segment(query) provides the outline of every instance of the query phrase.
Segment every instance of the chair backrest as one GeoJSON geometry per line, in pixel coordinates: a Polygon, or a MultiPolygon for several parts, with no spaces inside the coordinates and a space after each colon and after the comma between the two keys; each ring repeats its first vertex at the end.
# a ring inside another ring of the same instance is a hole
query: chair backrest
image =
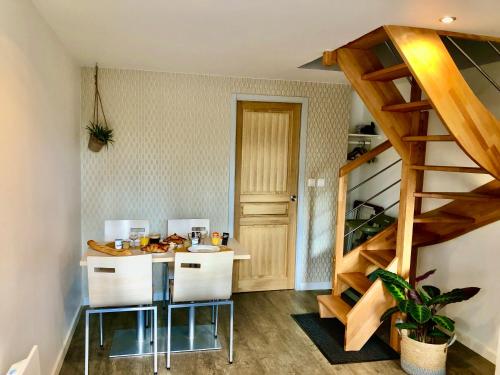
{"type": "Polygon", "coordinates": [[[118,257],[110,256],[91,256],[87,257],[88,282],[89,295],[89,305],[92,307],[109,307],[139,305],[152,303],[152,254],[118,257]]]}
{"type": "Polygon", "coordinates": [[[41,375],[39,356],[38,346],[36,344],[31,350],[27,358],[23,360],[12,365],[8,371],[7,370],[7,375],[41,375]]]}
{"type": "Polygon", "coordinates": [[[104,233],[104,241],[113,241],[118,238],[123,239],[128,239],[131,231],[144,232],[145,234],[149,234],[149,220],[105,220],[104,233]]]}
{"type": "Polygon", "coordinates": [[[194,230],[197,231],[206,231],[207,234],[210,233],[210,223],[209,219],[172,219],[167,221],[167,237],[175,233],[182,236],[188,236],[186,235],[194,230]]]}
{"type": "Polygon", "coordinates": [[[213,253],[199,253],[179,252],[175,254],[174,285],[172,297],[173,302],[185,302],[202,301],[218,299],[230,299],[232,288],[232,276],[234,253],[233,251],[221,251],[213,253]]]}

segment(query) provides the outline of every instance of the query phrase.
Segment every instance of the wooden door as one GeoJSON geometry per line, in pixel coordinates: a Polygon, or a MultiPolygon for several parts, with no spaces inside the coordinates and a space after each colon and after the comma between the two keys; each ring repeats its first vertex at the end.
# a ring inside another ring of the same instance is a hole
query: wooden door
{"type": "Polygon", "coordinates": [[[287,289],[294,289],[295,255],[296,224],[300,122],[301,104],[257,102],[237,102],[237,131],[235,201],[235,236],[251,254],[251,260],[239,262],[235,274],[235,291],[253,291],[287,289]]]}

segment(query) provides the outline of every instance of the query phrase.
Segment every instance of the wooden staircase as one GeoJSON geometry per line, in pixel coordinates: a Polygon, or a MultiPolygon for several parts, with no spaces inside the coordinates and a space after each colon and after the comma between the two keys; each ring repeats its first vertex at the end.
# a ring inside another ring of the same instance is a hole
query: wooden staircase
{"type": "MultiPolygon", "coordinates": [[[[378,268],[390,270],[413,282],[418,248],[447,241],[500,219],[500,123],[479,100],[467,85],[439,36],[449,36],[469,39],[500,42],[497,38],[399,26],[384,26],[334,51],[326,51],[323,56],[324,64],[338,64],[388,138],[387,142],[341,168],[339,175],[339,189],[332,294],[318,296],[320,316],[324,318],[337,318],[346,326],[345,350],[359,350],[379,327],[381,314],[393,304],[393,300],[384,288],[380,280],[372,281],[367,277],[378,268]],[[349,172],[393,146],[402,159],[401,184],[398,221],[348,253],[344,255],[344,241],[347,187],[349,172]],[[470,192],[443,192],[423,191],[424,175],[427,171],[482,174],[493,175],[493,180],[470,192]],[[425,165],[427,142],[455,142],[479,167],[425,165]],[[383,67],[372,48],[388,41],[393,44],[404,63],[383,67]],[[434,110],[450,133],[442,135],[427,135],[428,110],[434,110]],[[410,102],[406,102],[393,80],[406,77],[410,80],[411,86],[410,102]],[[433,210],[422,213],[422,199],[443,199],[451,201],[433,210]],[[352,307],[342,299],[342,294],[351,287],[362,296],[352,307]]],[[[392,330],[390,343],[396,350],[399,346],[398,335],[392,330]]]]}

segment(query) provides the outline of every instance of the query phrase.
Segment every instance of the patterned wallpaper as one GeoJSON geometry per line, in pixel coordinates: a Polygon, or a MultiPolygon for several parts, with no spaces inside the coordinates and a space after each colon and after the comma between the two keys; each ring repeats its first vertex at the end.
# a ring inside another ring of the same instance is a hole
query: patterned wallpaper
{"type": "Polygon", "coordinates": [[[307,223],[305,236],[307,245],[302,261],[304,272],[301,280],[308,283],[329,281],[331,276],[331,251],[333,243],[336,206],[337,172],[345,159],[350,109],[351,87],[346,85],[252,79],[111,69],[100,69],[100,88],[108,122],[115,132],[116,143],[100,153],[92,153],[87,148],[88,137],[85,130],[92,113],[93,99],[93,69],[86,68],[82,70],[81,155],[82,193],[82,246],[86,247],[85,240],[103,238],[104,219],[150,219],[152,230],[165,233],[167,218],[209,217],[213,230],[227,231],[228,217],[229,159],[231,115],[231,96],[235,93],[309,97],[306,168],[306,178],[326,178],[325,188],[306,188],[306,199],[307,223]]]}

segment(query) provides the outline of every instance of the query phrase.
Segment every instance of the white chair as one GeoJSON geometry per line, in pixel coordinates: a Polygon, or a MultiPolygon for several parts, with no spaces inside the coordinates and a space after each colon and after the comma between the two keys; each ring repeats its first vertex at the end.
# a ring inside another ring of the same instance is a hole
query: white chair
{"type": "MultiPolygon", "coordinates": [[[[89,300],[90,309],[86,310],[85,321],[85,375],[88,375],[89,349],[89,323],[90,315],[95,314],[110,313],[130,311],[151,311],[153,315],[153,323],[151,329],[151,335],[153,347],[154,363],[154,373],[157,374],[157,307],[153,306],[152,273],[152,254],[122,257],[100,256],[91,256],[87,257],[89,300]]],[[[102,333],[101,335],[101,346],[102,344],[102,333]]]]}
{"type": "Polygon", "coordinates": [[[171,235],[175,233],[182,236],[186,236],[193,231],[202,231],[210,234],[210,223],[209,219],[172,219],[167,221],[167,236],[171,235]]]}
{"type": "MultiPolygon", "coordinates": [[[[104,241],[108,242],[112,242],[116,239],[128,239],[131,232],[142,233],[146,235],[150,234],[150,225],[148,220],[105,220],[104,227],[104,241]]],[[[103,318],[101,313],[99,319],[100,328],[101,348],[103,344],[103,318]]],[[[146,315],[145,323],[147,327],[149,324],[149,315],[146,315]]],[[[164,303],[166,303],[166,298],[164,295],[164,303]]],[[[164,276],[165,278],[165,270],[163,270],[164,276]]]]}
{"type": "Polygon", "coordinates": [[[104,239],[106,242],[113,241],[116,239],[128,239],[131,232],[136,231],[134,232],[140,233],[149,234],[150,226],[148,220],[105,220],[104,231],[104,239]]]}
{"type": "MultiPolygon", "coordinates": [[[[170,296],[172,301],[168,306],[167,331],[167,369],[170,369],[171,341],[172,329],[171,325],[173,309],[182,308],[189,308],[189,338],[193,343],[194,337],[195,318],[194,307],[230,305],[229,340],[229,363],[233,363],[233,332],[234,310],[233,302],[230,298],[232,291],[232,276],[234,255],[234,251],[222,251],[214,253],[188,253],[180,252],[175,254],[174,278],[170,296]]],[[[217,319],[214,328],[214,336],[217,337],[217,319]]]]}
{"type": "Polygon", "coordinates": [[[23,359],[23,360],[12,365],[8,371],[7,370],[7,375],[41,375],[39,356],[38,346],[36,344],[31,350],[27,358],[23,359]]]}
{"type": "MultiPolygon", "coordinates": [[[[210,232],[210,219],[168,219],[167,222],[167,236],[175,234],[179,235],[185,238],[188,238],[188,234],[194,231],[206,232],[207,236],[210,232]]],[[[167,298],[167,284],[169,279],[173,279],[173,269],[166,262],[164,265],[164,271],[167,275],[163,277],[163,294],[164,308],[167,298]]]]}

